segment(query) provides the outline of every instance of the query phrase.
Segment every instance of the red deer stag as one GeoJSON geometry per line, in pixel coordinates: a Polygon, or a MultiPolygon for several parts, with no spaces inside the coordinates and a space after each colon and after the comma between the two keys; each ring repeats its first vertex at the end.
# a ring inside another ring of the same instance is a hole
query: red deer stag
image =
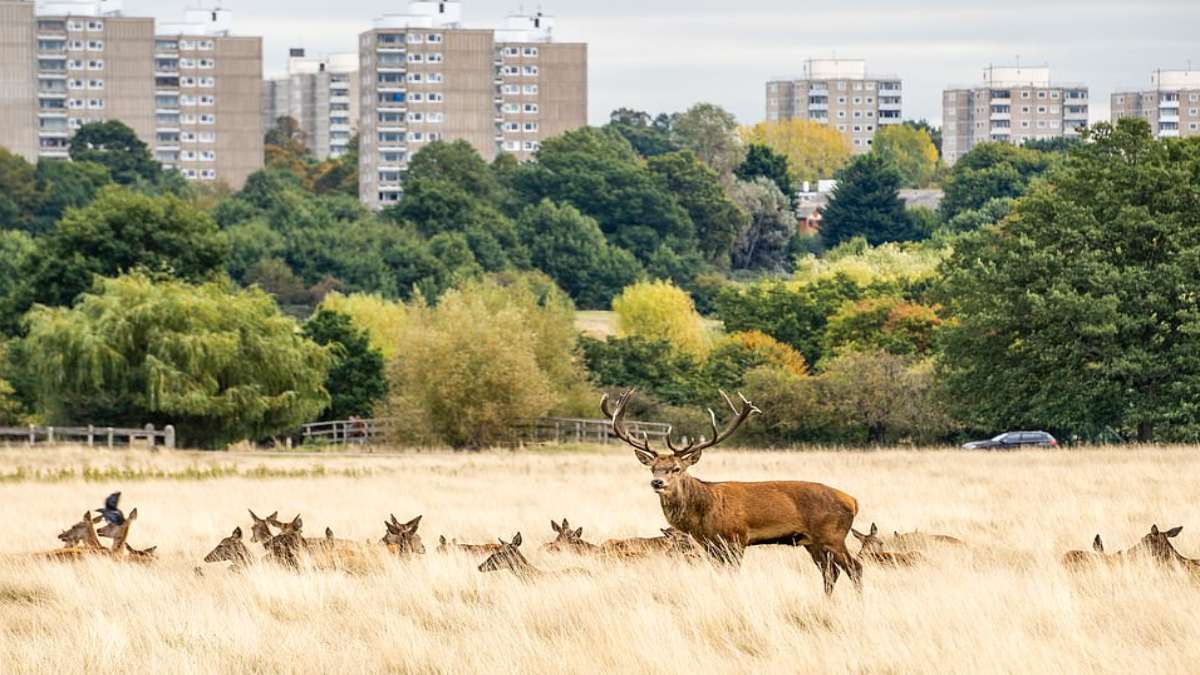
{"type": "Polygon", "coordinates": [[[846,571],[856,588],[861,589],[862,565],[847,551],[846,540],[858,510],[857,500],[845,493],[819,483],[791,481],[748,482],[706,482],[690,476],[686,470],[699,461],[702,451],[725,441],[753,414],[761,412],[742,395],[740,409],[722,392],[723,397],[734,415],[725,430],[719,430],[715,413],[709,409],[713,436],[676,447],[668,430],[666,443],[671,454],[661,455],[651,448],[646,437],[636,438],[625,427],[624,416],[635,390],[629,390],[617,399],[615,406],[610,406],[607,394],[601,402],[602,411],[611,421],[613,434],[632,447],[639,461],[651,469],[651,487],[658,496],[666,519],[671,526],[691,535],[717,560],[738,564],[746,546],[779,544],[805,547],[822,574],[826,593],[831,595],[840,571],[846,571]]]}

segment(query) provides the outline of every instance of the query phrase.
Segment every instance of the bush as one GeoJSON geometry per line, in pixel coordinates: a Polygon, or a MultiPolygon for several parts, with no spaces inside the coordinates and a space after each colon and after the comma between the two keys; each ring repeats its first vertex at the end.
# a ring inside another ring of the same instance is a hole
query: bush
{"type": "Polygon", "coordinates": [[[259,290],[235,291],[228,282],[211,282],[196,286],[178,281],[155,281],[137,274],[113,279],[103,279],[71,309],[39,307],[27,317],[28,335],[24,341],[32,373],[36,374],[41,402],[50,423],[137,426],[146,423],[175,424],[182,445],[215,449],[236,441],[258,439],[288,432],[315,418],[330,402],[323,385],[331,361],[326,350],[299,335],[295,322],[281,314],[272,299],[259,290]]]}
{"type": "Polygon", "coordinates": [[[321,309],[304,324],[304,334],[318,345],[329,346],[334,360],[325,381],[325,386],[331,397],[330,405],[322,412],[321,420],[345,420],[352,416],[371,417],[376,404],[385,398],[388,390],[384,370],[384,360],[381,352],[371,346],[366,332],[353,326],[349,317],[327,309],[321,309]]]}
{"type": "Polygon", "coordinates": [[[634,336],[644,338],[650,341],[665,341],[687,354],[699,357],[705,356],[709,348],[709,339],[702,320],[689,294],[667,281],[638,282],[625,289],[613,302],[613,309],[616,313],[618,334],[623,337],[634,336]]]}
{"type": "Polygon", "coordinates": [[[510,441],[518,424],[557,411],[574,412],[593,398],[576,361],[573,309],[569,300],[542,277],[517,276],[475,282],[445,294],[436,307],[428,307],[419,301],[409,302],[389,378],[392,393],[389,404],[392,415],[399,418],[402,440],[420,443],[443,442],[455,447],[479,448],[510,441]]]}
{"type": "Polygon", "coordinates": [[[912,303],[894,296],[865,299],[845,305],[829,319],[825,336],[825,351],[828,356],[845,350],[879,349],[891,354],[925,356],[932,350],[936,331],[942,322],[933,307],[912,303]]]}
{"type": "Polygon", "coordinates": [[[945,437],[952,429],[952,425],[935,393],[932,371],[929,363],[880,351],[846,351],[830,360],[819,380],[820,398],[833,424],[840,428],[852,442],[868,442],[880,445],[905,440],[912,442],[927,442],[945,437]]]}

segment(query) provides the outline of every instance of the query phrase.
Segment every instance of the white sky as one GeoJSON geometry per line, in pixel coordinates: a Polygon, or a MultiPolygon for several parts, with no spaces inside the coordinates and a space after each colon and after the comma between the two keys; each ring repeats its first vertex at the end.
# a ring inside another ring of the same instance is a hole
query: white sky
{"type": "MultiPolygon", "coordinates": [[[[1153,69],[1186,69],[1190,60],[1200,69],[1200,0],[1008,0],[1001,2],[970,0],[846,0],[820,3],[800,0],[542,0],[541,7],[558,18],[558,40],[589,42],[590,120],[601,124],[612,109],[623,106],[657,112],[681,110],[698,101],[711,101],[730,109],[742,122],[756,122],[764,117],[764,83],[773,76],[797,74],[804,58],[833,56],[867,59],[868,71],[900,75],[904,83],[904,117],[940,120],[940,91],[947,85],[976,83],[987,64],[1051,65],[1054,80],[1087,84],[1091,88],[1092,121],[1108,119],[1110,95],[1115,89],[1146,84],[1153,69]]],[[[404,11],[405,0],[225,0],[221,5],[235,11],[235,32],[264,37],[264,62],[268,74],[283,71],[288,47],[305,47],[310,54],[356,50],[357,37],[380,13],[404,11]]],[[[465,0],[464,17],[468,27],[491,27],[520,6],[520,0],[465,0]]],[[[195,3],[185,0],[125,0],[126,13],[172,20],[195,3]]],[[[525,8],[536,9],[538,0],[531,0],[525,8]]]]}

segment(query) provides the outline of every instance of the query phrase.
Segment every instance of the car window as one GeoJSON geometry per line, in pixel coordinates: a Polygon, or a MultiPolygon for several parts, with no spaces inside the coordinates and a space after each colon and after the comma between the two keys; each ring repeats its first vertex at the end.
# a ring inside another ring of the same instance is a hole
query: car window
{"type": "Polygon", "coordinates": [[[1029,432],[1021,434],[1021,442],[1026,443],[1037,443],[1042,442],[1042,438],[1040,434],[1035,432],[1029,432]]]}
{"type": "Polygon", "coordinates": [[[996,442],[1001,442],[1005,440],[1008,435],[1007,433],[1002,433],[989,440],[996,442]]]}

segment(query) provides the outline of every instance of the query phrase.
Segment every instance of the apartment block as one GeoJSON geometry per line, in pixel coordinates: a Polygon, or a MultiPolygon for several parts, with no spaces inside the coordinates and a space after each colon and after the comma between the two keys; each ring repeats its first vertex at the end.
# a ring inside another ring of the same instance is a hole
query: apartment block
{"type": "Polygon", "coordinates": [[[1051,82],[1050,67],[989,67],[983,70],[983,80],[980,85],[950,87],[943,92],[943,158],[949,164],[953,164],[977,144],[985,142],[1004,142],[1020,144],[1030,140],[1077,136],[1080,130],[1089,124],[1089,91],[1086,85],[1051,82]]]}
{"type": "Polygon", "coordinates": [[[802,76],[798,78],[778,78],[770,80],[766,86],[766,118],[770,121],[797,119],[809,120],[832,126],[842,133],[853,152],[859,155],[868,152],[875,132],[882,126],[902,123],[902,81],[898,76],[868,74],[865,61],[856,59],[810,59],[804,63],[802,76]]]}
{"type": "Polygon", "coordinates": [[[377,20],[373,29],[360,35],[360,125],[360,198],[375,209],[400,200],[401,178],[411,156],[427,143],[440,140],[466,140],[488,161],[504,151],[526,160],[538,150],[543,139],[586,125],[587,89],[587,45],[558,43],[553,40],[554,19],[540,14],[511,16],[501,29],[467,29],[462,24],[462,2],[413,1],[405,14],[386,15],[377,20]]]}
{"type": "Polygon", "coordinates": [[[236,189],[241,187],[248,176],[263,166],[262,85],[262,38],[231,35],[232,13],[222,9],[186,10],[183,22],[162,24],[157,32],[154,49],[155,157],[166,166],[177,169],[189,180],[220,181],[236,189]]]}
{"type": "Polygon", "coordinates": [[[86,123],[117,119],[132,128],[162,163],[196,180],[222,180],[237,189],[249,174],[262,166],[261,86],[261,39],[230,35],[231,14],[225,10],[188,10],[182,23],[156,25],[154,19],[123,16],[121,0],[48,0],[36,2],[0,0],[0,144],[35,162],[40,157],[66,159],[72,134],[86,123]]]}
{"type": "Polygon", "coordinates": [[[1157,138],[1192,137],[1200,135],[1200,71],[1188,70],[1157,70],[1151,74],[1150,86],[1144,89],[1132,88],[1114,93],[1111,98],[1111,117],[1113,122],[1125,117],[1139,117],[1147,120],[1157,138]]]}
{"type": "Polygon", "coordinates": [[[358,52],[337,54],[326,57],[307,56],[304,49],[295,48],[290,51],[287,75],[268,79],[263,83],[263,124],[268,129],[272,128],[281,117],[290,117],[297,122],[308,148],[318,160],[340,157],[348,151],[351,139],[357,133],[359,120],[359,99],[358,52]]]}

